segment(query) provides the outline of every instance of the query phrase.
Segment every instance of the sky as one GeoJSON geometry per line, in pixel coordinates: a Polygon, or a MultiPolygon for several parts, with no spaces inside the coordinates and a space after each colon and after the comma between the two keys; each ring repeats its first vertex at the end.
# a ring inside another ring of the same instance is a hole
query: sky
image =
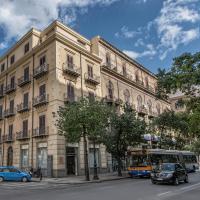
{"type": "Polygon", "coordinates": [[[99,35],[114,45],[122,51],[156,74],[158,68],[162,68],[169,69],[174,58],[186,52],[194,53],[199,51],[200,43],[200,0],[0,0],[0,56],[2,55],[32,27],[42,30],[54,20],[57,19],[61,21],[89,39],[97,35],[99,35]]]}

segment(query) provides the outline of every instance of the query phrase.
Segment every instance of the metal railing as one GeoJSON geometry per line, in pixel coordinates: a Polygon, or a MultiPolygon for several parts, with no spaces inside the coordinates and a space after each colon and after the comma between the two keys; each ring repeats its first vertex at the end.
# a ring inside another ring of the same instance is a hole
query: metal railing
{"type": "Polygon", "coordinates": [[[75,76],[76,77],[80,76],[81,72],[81,68],[78,68],[75,64],[63,63],[63,71],[69,75],[75,76]]]}
{"type": "Polygon", "coordinates": [[[20,140],[29,139],[30,137],[30,130],[24,132],[22,131],[16,132],[16,140],[20,140]]]}
{"type": "Polygon", "coordinates": [[[29,75],[30,76],[25,77],[27,76],[23,76],[18,79],[18,86],[20,86],[20,87],[26,84],[31,82],[31,76],[29,75]]]}
{"type": "Polygon", "coordinates": [[[8,84],[5,88],[5,93],[7,94],[16,90],[16,83],[12,84],[8,84]]]}
{"type": "Polygon", "coordinates": [[[30,108],[31,102],[27,103],[21,102],[23,103],[18,104],[17,107],[17,112],[22,112],[30,110],[30,108]]]}
{"type": "Polygon", "coordinates": [[[91,75],[90,75],[87,73],[85,73],[85,79],[86,81],[96,85],[100,84],[100,76],[96,76],[95,74],[91,75]]]}
{"type": "Polygon", "coordinates": [[[14,140],[14,134],[6,134],[8,135],[4,135],[3,138],[3,142],[13,142],[14,140]]]}
{"type": "Polygon", "coordinates": [[[38,128],[33,129],[33,136],[31,137],[39,137],[48,136],[49,132],[49,127],[40,127],[42,128],[36,127],[38,128]]]}
{"type": "Polygon", "coordinates": [[[11,108],[13,109],[10,108],[8,110],[7,108],[4,112],[4,117],[7,118],[15,115],[16,113],[15,108],[11,108]]]}
{"type": "Polygon", "coordinates": [[[47,73],[48,71],[48,69],[49,65],[45,63],[45,64],[42,65],[34,69],[34,75],[33,73],[34,78],[37,78],[47,73]]]}
{"type": "Polygon", "coordinates": [[[43,104],[47,104],[49,100],[49,95],[48,94],[45,94],[38,96],[33,99],[33,106],[38,106],[43,104]]]}

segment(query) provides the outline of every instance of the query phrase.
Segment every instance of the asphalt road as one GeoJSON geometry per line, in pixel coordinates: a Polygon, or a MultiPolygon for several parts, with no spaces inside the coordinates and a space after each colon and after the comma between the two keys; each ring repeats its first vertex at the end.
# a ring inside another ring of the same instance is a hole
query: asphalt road
{"type": "Polygon", "coordinates": [[[80,185],[65,185],[49,184],[45,182],[35,183],[36,182],[28,183],[15,183],[5,182],[0,184],[0,200],[65,200],[128,200],[191,200],[200,200],[200,173],[189,174],[190,183],[186,184],[183,183],[177,186],[169,185],[152,185],[149,179],[127,179],[115,181],[88,184],[80,185]]]}

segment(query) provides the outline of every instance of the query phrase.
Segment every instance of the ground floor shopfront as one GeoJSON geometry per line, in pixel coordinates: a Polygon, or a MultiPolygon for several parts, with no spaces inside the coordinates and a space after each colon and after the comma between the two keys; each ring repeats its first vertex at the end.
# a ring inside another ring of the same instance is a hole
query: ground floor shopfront
{"type": "MultiPolygon", "coordinates": [[[[61,177],[75,175],[83,175],[85,171],[84,168],[84,150],[82,141],[78,144],[67,144],[62,136],[58,136],[57,139],[51,140],[47,137],[28,140],[22,141],[16,141],[4,143],[0,143],[0,165],[9,166],[15,166],[21,169],[26,169],[28,170],[32,168],[35,170],[39,167],[41,168],[44,176],[53,177],[61,177]]],[[[96,145],[96,151],[97,165],[99,173],[103,173],[112,171],[112,162],[111,157],[106,151],[105,147],[102,145],[96,145]]],[[[94,155],[94,149],[93,145],[88,142],[88,163],[92,174],[93,169],[94,155]]]]}

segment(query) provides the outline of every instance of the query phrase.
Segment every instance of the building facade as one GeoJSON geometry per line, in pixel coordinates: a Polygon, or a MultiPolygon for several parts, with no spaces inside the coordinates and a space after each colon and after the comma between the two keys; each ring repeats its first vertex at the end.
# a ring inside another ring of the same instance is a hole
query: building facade
{"type": "MultiPolygon", "coordinates": [[[[138,116],[143,118],[148,121],[159,114],[165,109],[170,107],[169,102],[157,99],[155,94],[157,78],[149,71],[103,39],[98,36],[94,38],[90,41],[66,26],[56,20],[43,31],[32,29],[17,42],[5,55],[0,58],[0,165],[14,165],[24,169],[32,167],[36,169],[38,166],[42,168],[44,175],[59,177],[73,174],[80,175],[84,173],[84,161],[83,140],[78,144],[71,144],[62,136],[58,135],[58,131],[56,126],[57,114],[58,109],[66,102],[76,101],[80,97],[85,97],[89,96],[105,98],[108,103],[118,104],[120,100],[128,102],[136,109],[138,116]]],[[[105,172],[110,170],[112,164],[110,155],[108,155],[104,146],[100,144],[97,148],[97,164],[100,172],[105,172]]],[[[93,147],[88,140],[89,161],[89,165],[92,171],[93,155],[93,147]]]]}

